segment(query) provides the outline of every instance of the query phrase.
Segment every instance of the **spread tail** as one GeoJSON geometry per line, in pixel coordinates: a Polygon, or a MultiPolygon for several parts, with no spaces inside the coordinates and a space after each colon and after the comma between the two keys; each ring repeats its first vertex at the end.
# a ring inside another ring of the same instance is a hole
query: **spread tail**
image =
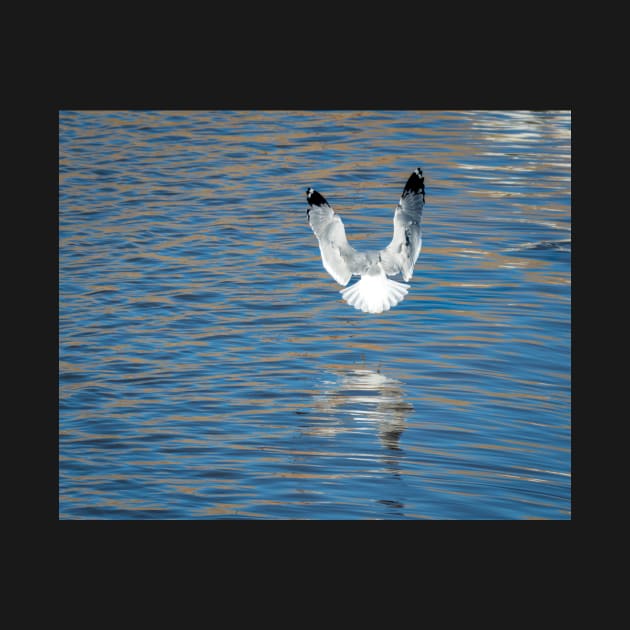
{"type": "Polygon", "coordinates": [[[401,302],[407,293],[410,285],[389,279],[382,273],[377,275],[365,275],[356,283],[340,291],[344,300],[353,307],[364,312],[379,313],[387,310],[401,302]]]}

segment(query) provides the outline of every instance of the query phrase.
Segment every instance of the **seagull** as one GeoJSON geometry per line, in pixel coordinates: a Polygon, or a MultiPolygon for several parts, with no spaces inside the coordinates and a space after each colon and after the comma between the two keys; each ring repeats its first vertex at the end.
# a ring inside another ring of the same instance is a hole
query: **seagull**
{"type": "Polygon", "coordinates": [[[385,249],[364,253],[356,251],[348,242],[342,220],[320,193],[310,187],[306,190],[308,222],[318,240],[324,269],[342,286],[346,286],[353,275],[362,276],[360,280],[340,291],[344,301],[358,310],[371,313],[381,313],[400,303],[408,292],[410,285],[389,278],[402,276],[402,280],[409,281],[412,277],[415,263],[421,251],[422,241],[421,220],[425,197],[424,179],[421,169],[417,167],[409,177],[394,213],[393,239],[385,249]]]}

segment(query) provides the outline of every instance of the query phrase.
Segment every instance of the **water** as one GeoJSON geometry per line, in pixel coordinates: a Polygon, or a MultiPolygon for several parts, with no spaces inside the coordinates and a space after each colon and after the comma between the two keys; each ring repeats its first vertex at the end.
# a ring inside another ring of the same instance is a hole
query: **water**
{"type": "Polygon", "coordinates": [[[571,121],[569,112],[254,111],[244,112],[62,111],[59,123],[59,518],[64,519],[212,519],[216,518],[335,519],[567,519],[571,517],[571,202],[571,121]],[[317,244],[306,220],[305,188],[313,185],[343,217],[350,242],[360,249],[385,247],[391,237],[393,211],[408,176],[416,166],[423,169],[427,191],[423,223],[423,249],[406,299],[383,315],[362,314],[342,302],[337,283],[323,270],[317,244]]]}

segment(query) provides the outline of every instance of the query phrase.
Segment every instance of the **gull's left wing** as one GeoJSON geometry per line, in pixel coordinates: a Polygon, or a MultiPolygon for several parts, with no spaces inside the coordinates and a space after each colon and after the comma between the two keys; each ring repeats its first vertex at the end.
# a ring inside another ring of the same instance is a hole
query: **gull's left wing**
{"type": "Polygon", "coordinates": [[[318,240],[324,269],[340,284],[345,286],[353,274],[360,274],[365,268],[366,257],[350,246],[347,240],[343,223],[341,219],[334,211],[322,195],[312,188],[308,188],[306,192],[308,205],[307,212],[309,223],[318,240]]]}

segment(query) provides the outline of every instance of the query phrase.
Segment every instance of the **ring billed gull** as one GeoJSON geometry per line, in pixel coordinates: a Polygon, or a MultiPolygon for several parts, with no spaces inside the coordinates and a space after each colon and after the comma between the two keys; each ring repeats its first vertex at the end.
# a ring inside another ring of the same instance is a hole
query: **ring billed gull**
{"type": "Polygon", "coordinates": [[[342,221],[323,196],[312,188],[306,190],[308,206],[307,213],[310,226],[318,240],[324,268],[341,286],[346,286],[353,275],[362,276],[359,281],[340,291],[344,300],[355,308],[368,313],[381,313],[400,303],[408,291],[409,285],[389,278],[401,276],[407,282],[412,278],[415,263],[420,253],[422,244],[421,220],[425,197],[424,179],[421,169],[417,167],[408,179],[394,214],[393,238],[387,247],[379,251],[363,253],[356,250],[348,243],[342,221]]]}

